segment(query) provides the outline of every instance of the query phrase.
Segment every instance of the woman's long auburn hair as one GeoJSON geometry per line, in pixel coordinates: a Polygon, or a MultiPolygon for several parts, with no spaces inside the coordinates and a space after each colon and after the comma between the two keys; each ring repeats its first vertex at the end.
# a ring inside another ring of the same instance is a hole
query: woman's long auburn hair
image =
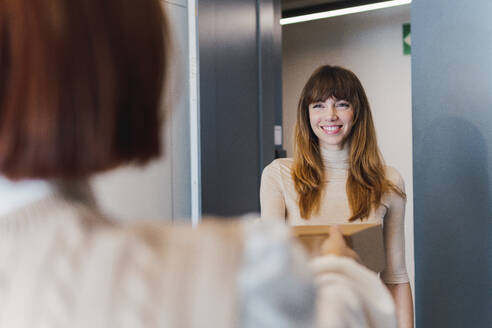
{"type": "Polygon", "coordinates": [[[297,110],[297,120],[295,128],[294,163],[292,174],[296,191],[299,197],[298,203],[302,219],[307,219],[319,211],[325,175],[318,138],[311,129],[309,115],[309,105],[315,102],[324,101],[331,97],[348,101],[354,110],[354,116],[352,129],[346,141],[350,143],[349,158],[349,169],[346,188],[351,213],[350,222],[360,219],[368,218],[370,211],[381,203],[382,196],[387,192],[393,191],[405,199],[405,193],[397,187],[385,177],[384,163],[377,145],[376,134],[368,100],[364,90],[359,80],[353,72],[340,67],[327,65],[316,69],[307,82],[302,91],[297,110]]]}

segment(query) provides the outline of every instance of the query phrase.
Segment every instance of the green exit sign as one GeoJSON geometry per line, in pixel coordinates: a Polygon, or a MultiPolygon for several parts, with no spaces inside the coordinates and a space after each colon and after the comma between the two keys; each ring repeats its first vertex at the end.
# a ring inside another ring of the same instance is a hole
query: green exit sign
{"type": "Polygon", "coordinates": [[[410,23],[407,23],[403,24],[403,54],[406,55],[410,55],[411,53],[411,27],[410,23]]]}

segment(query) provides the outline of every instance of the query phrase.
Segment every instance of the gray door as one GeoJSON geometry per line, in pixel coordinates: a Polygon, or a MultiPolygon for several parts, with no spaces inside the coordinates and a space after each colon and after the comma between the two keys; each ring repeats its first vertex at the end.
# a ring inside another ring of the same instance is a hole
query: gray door
{"type": "Polygon", "coordinates": [[[214,215],[227,216],[259,211],[259,188],[261,171],[274,157],[273,137],[274,133],[275,112],[281,113],[280,24],[280,0],[204,0],[199,2],[198,10],[200,71],[201,159],[202,211],[204,215],[214,215]]]}
{"type": "Polygon", "coordinates": [[[439,0],[427,1],[413,1],[412,10],[412,65],[414,168],[414,202],[416,294],[416,323],[418,328],[429,327],[466,327],[481,328],[492,327],[492,106],[492,26],[491,22],[492,2],[488,0],[460,1],[439,0]]]}

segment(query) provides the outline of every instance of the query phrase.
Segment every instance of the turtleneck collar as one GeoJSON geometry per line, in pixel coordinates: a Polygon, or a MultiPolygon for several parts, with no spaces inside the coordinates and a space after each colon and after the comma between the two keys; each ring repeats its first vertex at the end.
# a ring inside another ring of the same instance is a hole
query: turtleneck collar
{"type": "Polygon", "coordinates": [[[324,167],[324,182],[342,182],[346,181],[348,175],[349,163],[349,147],[347,143],[342,149],[338,150],[333,150],[320,147],[320,151],[324,167]]]}
{"type": "Polygon", "coordinates": [[[80,200],[85,202],[94,203],[93,195],[90,187],[87,181],[83,180],[74,182],[58,182],[42,180],[32,180],[12,181],[0,175],[0,216],[6,215],[18,209],[53,195],[61,195],[66,198],[74,200],[80,200]]]}
{"type": "Polygon", "coordinates": [[[341,150],[333,150],[320,147],[321,156],[324,164],[325,168],[330,169],[343,169],[347,170],[349,166],[349,146],[346,142],[344,146],[341,150]]]}

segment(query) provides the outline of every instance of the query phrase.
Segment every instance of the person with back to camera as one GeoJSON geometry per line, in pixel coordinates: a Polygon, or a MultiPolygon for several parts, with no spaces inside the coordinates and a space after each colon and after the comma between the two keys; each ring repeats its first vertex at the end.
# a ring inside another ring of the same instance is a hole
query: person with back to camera
{"type": "Polygon", "coordinates": [[[394,311],[389,294],[374,275],[350,258],[354,256],[336,229],[323,245],[323,254],[312,263],[312,272],[305,269],[308,262],[285,228],[276,224],[256,224],[252,222],[204,223],[197,229],[153,223],[127,224],[116,223],[99,212],[88,183],[94,174],[128,163],[144,164],[159,155],[161,117],[159,110],[161,92],[169,66],[169,28],[159,0],[37,0],[0,0],[0,327],[17,328],[54,327],[89,327],[93,328],[134,327],[205,328],[256,327],[393,327],[394,311]],[[321,298],[326,302],[336,303],[331,312],[316,313],[316,306],[321,298]],[[369,304],[370,295],[378,294],[377,302],[369,304]],[[363,282],[367,288],[362,291],[354,288],[363,282]],[[351,313],[355,308],[360,309],[356,316],[351,313]]]}
{"type": "Polygon", "coordinates": [[[372,223],[383,224],[383,234],[386,257],[386,268],[381,274],[382,279],[390,290],[396,304],[399,327],[413,327],[413,302],[405,263],[404,240],[404,216],[406,199],[403,180],[397,170],[384,164],[377,145],[375,130],[367,97],[361,83],[354,73],[344,68],[333,66],[322,66],[315,70],[303,88],[298,105],[295,132],[295,145],[294,158],[277,159],[265,168],[262,175],[260,195],[261,201],[261,215],[263,219],[278,218],[293,226],[306,225],[319,225],[357,223],[372,223]]]}

